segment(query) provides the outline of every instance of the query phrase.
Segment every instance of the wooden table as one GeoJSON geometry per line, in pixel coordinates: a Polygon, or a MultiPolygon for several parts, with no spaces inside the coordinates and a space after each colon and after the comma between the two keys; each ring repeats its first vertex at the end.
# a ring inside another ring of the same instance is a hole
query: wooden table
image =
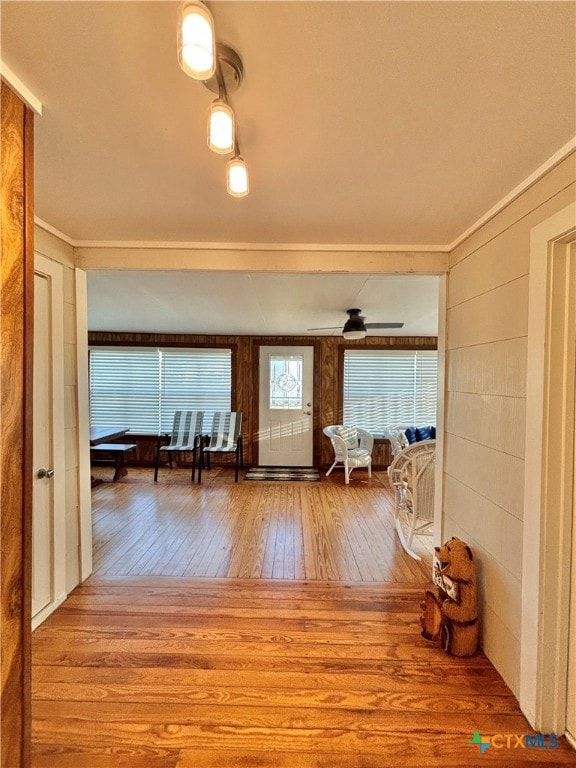
{"type": "Polygon", "coordinates": [[[113,427],[115,426],[107,427],[90,427],[90,445],[93,446],[113,440],[123,436],[128,433],[128,428],[113,427]]]}
{"type": "MultiPolygon", "coordinates": [[[[124,428],[113,426],[105,427],[90,427],[90,446],[93,447],[104,444],[121,437],[127,434],[129,428],[124,428]]],[[[119,478],[127,475],[127,470],[124,463],[122,451],[119,451],[114,455],[115,469],[113,480],[115,483],[119,478]]],[[[91,488],[100,485],[103,481],[95,478],[91,476],[91,488]]]]}
{"type": "Polygon", "coordinates": [[[380,465],[373,464],[371,468],[375,469],[377,465],[387,469],[393,458],[391,454],[391,445],[389,439],[382,433],[372,433],[374,438],[374,446],[380,445],[384,447],[380,453],[384,463],[380,465]]]}

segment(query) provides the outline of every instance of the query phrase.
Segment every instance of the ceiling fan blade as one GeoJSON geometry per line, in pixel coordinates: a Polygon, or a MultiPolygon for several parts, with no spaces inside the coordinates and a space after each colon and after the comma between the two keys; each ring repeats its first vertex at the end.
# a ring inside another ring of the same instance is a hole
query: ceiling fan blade
{"type": "Polygon", "coordinates": [[[401,328],[404,326],[404,322],[391,322],[387,323],[365,323],[365,327],[368,329],[382,329],[401,328]]]}
{"type": "Polygon", "coordinates": [[[329,330],[336,330],[341,329],[341,325],[332,327],[314,328],[309,328],[306,330],[310,331],[329,330]]]}

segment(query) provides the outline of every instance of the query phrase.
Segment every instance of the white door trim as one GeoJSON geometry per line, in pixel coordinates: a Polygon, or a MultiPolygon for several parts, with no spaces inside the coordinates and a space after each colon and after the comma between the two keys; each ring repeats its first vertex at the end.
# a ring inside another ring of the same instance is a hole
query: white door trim
{"type": "Polygon", "coordinates": [[[45,276],[50,282],[51,320],[51,331],[52,353],[51,357],[52,387],[52,441],[53,459],[51,467],[54,471],[53,484],[53,560],[52,564],[53,584],[53,601],[33,618],[32,623],[33,630],[66,598],[66,513],[65,474],[66,470],[64,425],[65,421],[64,400],[64,318],[63,266],[35,252],[34,263],[34,273],[45,276]]]}
{"type": "Polygon", "coordinates": [[[438,329],[437,344],[438,366],[437,393],[436,442],[434,514],[433,539],[435,546],[441,546],[444,538],[443,529],[444,470],[444,444],[446,385],[446,338],[447,316],[447,275],[443,275],[439,277],[438,302],[438,329]]]}
{"type": "Polygon", "coordinates": [[[78,424],[77,437],[78,443],[77,447],[79,464],[78,473],[79,495],[80,573],[81,581],[85,581],[92,572],[93,566],[92,537],[91,471],[90,462],[89,393],[88,370],[88,316],[87,275],[84,270],[75,268],[76,301],[76,340],[77,362],[77,418],[78,424]]]}
{"type": "Polygon", "coordinates": [[[563,734],[565,726],[570,569],[571,498],[569,506],[566,499],[567,474],[573,472],[566,460],[573,450],[568,447],[570,425],[558,430],[558,411],[567,407],[568,388],[575,386],[567,371],[562,386],[550,393],[549,380],[559,374],[551,357],[555,346],[565,351],[558,356],[560,367],[568,368],[575,351],[567,346],[572,319],[567,307],[563,324],[554,326],[554,335],[550,335],[550,318],[557,285],[561,284],[563,261],[567,264],[568,242],[576,240],[576,204],[572,204],[532,229],[529,284],[525,478],[524,495],[522,601],[520,684],[520,705],[532,727],[541,732],[563,734]]]}

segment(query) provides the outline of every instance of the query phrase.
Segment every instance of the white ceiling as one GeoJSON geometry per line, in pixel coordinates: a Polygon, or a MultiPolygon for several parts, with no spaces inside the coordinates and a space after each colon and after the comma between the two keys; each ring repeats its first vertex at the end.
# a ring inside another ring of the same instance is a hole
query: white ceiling
{"type": "Polygon", "coordinates": [[[575,4],[571,2],[306,2],[211,2],[218,39],[236,47],[245,62],[245,81],[231,100],[237,115],[241,148],[251,172],[251,195],[234,200],[225,193],[224,161],[206,148],[206,113],[213,94],[181,72],[176,60],[176,2],[9,2],[2,3],[2,59],[43,103],[44,113],[36,122],[36,215],[75,240],[448,245],[575,135],[575,4]]]}
{"type": "Polygon", "coordinates": [[[208,272],[92,271],[88,273],[89,325],[90,330],[203,334],[268,335],[339,335],[347,318],[345,309],[355,307],[362,308],[367,322],[404,322],[404,328],[396,330],[369,331],[369,335],[437,335],[438,299],[438,278],[433,276],[325,275],[208,272]],[[308,332],[310,328],[323,328],[336,325],[335,331],[308,332]]]}
{"type": "MultiPolygon", "coordinates": [[[[245,64],[245,80],[231,99],[237,118],[241,149],[251,171],[251,195],[232,199],[225,192],[223,159],[206,148],[206,113],[213,95],[181,72],[175,57],[177,2],[1,1],[1,59],[44,104],[35,126],[35,208],[38,217],[76,241],[151,241],[160,242],[447,246],[569,141],[576,134],[575,33],[576,4],[572,2],[397,2],[373,1],[211,2],[218,39],[237,48],[245,64]]],[[[300,334],[312,327],[344,324],[346,308],[359,305],[369,321],[405,321],[401,334],[437,334],[437,278],[371,275],[322,275],[114,271],[89,274],[90,329],[170,332],[300,334]]]]}

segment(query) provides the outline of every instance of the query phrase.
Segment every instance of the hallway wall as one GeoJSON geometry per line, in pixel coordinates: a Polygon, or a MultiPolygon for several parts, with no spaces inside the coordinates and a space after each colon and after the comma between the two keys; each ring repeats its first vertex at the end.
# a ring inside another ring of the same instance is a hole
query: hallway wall
{"type": "Polygon", "coordinates": [[[528,290],[531,228],[575,200],[576,156],[572,154],[451,252],[448,282],[445,416],[444,514],[443,539],[459,535],[475,548],[480,565],[479,583],[482,647],[515,693],[519,694],[525,439],[526,411],[528,290]]]}

